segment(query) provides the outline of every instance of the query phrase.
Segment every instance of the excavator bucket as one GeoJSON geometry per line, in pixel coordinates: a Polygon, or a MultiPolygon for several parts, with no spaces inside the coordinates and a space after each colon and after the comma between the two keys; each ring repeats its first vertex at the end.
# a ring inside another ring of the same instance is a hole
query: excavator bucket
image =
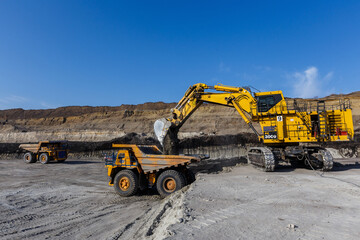
{"type": "Polygon", "coordinates": [[[171,122],[164,118],[163,118],[155,121],[154,126],[154,131],[157,138],[161,145],[163,146],[163,142],[166,135],[168,131],[170,126],[171,126],[171,122]]]}

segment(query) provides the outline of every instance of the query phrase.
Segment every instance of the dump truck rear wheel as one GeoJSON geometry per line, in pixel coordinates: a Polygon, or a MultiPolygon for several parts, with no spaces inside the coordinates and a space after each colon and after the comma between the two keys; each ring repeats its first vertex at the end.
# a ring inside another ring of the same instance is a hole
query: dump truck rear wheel
{"type": "Polygon", "coordinates": [[[46,153],[41,153],[39,157],[39,160],[41,164],[45,164],[49,163],[49,155],[46,153]]]}
{"type": "Polygon", "coordinates": [[[165,197],[170,194],[178,190],[179,190],[185,186],[185,180],[182,174],[179,172],[175,170],[167,170],[160,174],[160,176],[158,177],[156,185],[158,193],[163,197],[165,197]]]}
{"type": "Polygon", "coordinates": [[[134,172],[130,170],[123,170],[116,174],[116,175],[114,179],[114,187],[117,193],[121,196],[122,196],[126,197],[134,195],[137,191],[139,187],[139,182],[138,178],[134,172]]]}
{"type": "Polygon", "coordinates": [[[24,162],[27,163],[34,163],[36,160],[32,153],[28,152],[24,154],[24,162]]]}

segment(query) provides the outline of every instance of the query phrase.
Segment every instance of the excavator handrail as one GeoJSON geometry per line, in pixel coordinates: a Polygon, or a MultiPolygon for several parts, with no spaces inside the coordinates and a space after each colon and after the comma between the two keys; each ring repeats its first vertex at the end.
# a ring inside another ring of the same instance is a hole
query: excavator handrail
{"type": "MultiPolygon", "coordinates": [[[[324,101],[322,100],[317,100],[289,99],[285,99],[287,105],[287,109],[290,110],[294,110],[298,112],[304,112],[308,113],[315,112],[318,110],[318,103],[324,101]]],[[[351,103],[350,99],[346,98],[344,99],[339,99],[339,103],[337,104],[326,104],[324,108],[325,111],[342,110],[351,109],[351,103]]]]}

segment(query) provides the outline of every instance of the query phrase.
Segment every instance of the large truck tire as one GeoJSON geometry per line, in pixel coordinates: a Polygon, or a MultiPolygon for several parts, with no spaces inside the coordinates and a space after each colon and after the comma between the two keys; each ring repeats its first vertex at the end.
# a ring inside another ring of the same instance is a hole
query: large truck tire
{"type": "Polygon", "coordinates": [[[185,186],[186,184],[183,174],[175,170],[167,170],[162,173],[158,177],[156,185],[158,193],[163,197],[165,197],[178,190],[179,190],[185,186]]]}
{"type": "Polygon", "coordinates": [[[48,164],[50,160],[48,153],[41,153],[39,157],[39,160],[41,164],[48,164]]]}
{"type": "Polygon", "coordinates": [[[134,195],[138,191],[139,185],[139,180],[137,176],[133,171],[129,170],[121,170],[121,171],[117,173],[114,179],[114,187],[117,193],[121,196],[127,197],[130,196],[134,195]]]}
{"type": "Polygon", "coordinates": [[[32,153],[28,152],[26,153],[25,153],[23,158],[25,163],[32,163],[36,162],[36,159],[32,153]]]}

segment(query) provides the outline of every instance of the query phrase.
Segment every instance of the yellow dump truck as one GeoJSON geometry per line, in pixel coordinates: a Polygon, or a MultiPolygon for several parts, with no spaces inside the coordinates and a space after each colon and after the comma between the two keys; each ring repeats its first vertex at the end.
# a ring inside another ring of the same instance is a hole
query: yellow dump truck
{"type": "Polygon", "coordinates": [[[135,194],[140,189],[151,188],[156,186],[156,189],[161,196],[164,197],[182,188],[186,185],[191,183],[195,180],[195,176],[187,166],[189,163],[200,161],[200,158],[192,156],[170,155],[163,155],[156,145],[151,145],[113,144],[113,147],[119,150],[111,156],[105,156],[105,165],[108,169],[109,185],[114,187],[115,191],[122,196],[130,196],[135,194]]]}
{"type": "Polygon", "coordinates": [[[39,143],[35,144],[22,144],[18,147],[25,150],[26,152],[24,154],[23,158],[25,163],[33,163],[37,161],[38,161],[43,164],[47,164],[51,161],[63,162],[67,159],[68,153],[68,145],[67,141],[40,141],[39,143]]]}

